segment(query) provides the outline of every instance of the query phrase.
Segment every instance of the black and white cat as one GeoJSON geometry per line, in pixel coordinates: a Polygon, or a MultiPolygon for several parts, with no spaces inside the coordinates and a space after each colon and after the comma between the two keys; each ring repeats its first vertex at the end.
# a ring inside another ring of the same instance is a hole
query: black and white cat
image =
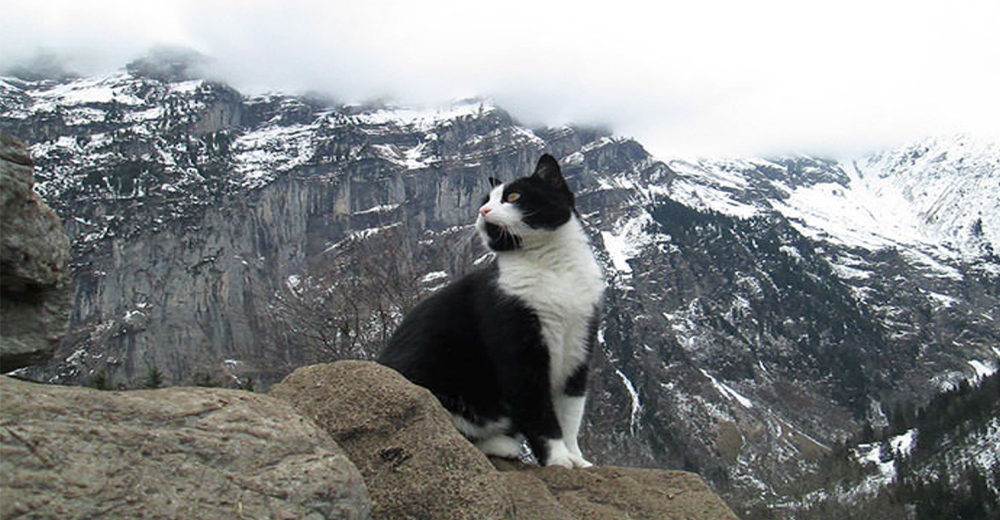
{"type": "Polygon", "coordinates": [[[468,275],[429,297],[407,315],[378,360],[432,391],[453,416],[455,426],[485,453],[510,459],[520,455],[520,435],[525,436],[537,459],[546,466],[585,467],[592,465],[582,456],[577,440],[584,407],[589,356],[595,345],[604,284],[602,274],[576,211],[574,200],[555,158],[543,154],[533,175],[505,183],[490,178],[492,188],[479,210],[476,228],[486,245],[496,253],[496,261],[488,268],[468,275]]]}

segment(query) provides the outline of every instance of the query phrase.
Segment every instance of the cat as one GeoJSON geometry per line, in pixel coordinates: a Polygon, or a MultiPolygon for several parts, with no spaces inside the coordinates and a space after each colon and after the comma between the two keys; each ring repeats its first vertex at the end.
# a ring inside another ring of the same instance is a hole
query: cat
{"type": "Polygon", "coordinates": [[[492,265],[459,279],[421,302],[406,316],[379,357],[379,362],[397,370],[411,381],[429,389],[452,414],[454,425],[485,454],[506,458],[519,458],[523,435],[539,463],[575,468],[592,466],[581,454],[577,439],[583,414],[589,358],[595,347],[605,281],[575,207],[575,200],[554,157],[544,154],[531,175],[506,183],[490,178],[491,189],[479,209],[475,227],[484,244],[496,254],[492,265]]]}

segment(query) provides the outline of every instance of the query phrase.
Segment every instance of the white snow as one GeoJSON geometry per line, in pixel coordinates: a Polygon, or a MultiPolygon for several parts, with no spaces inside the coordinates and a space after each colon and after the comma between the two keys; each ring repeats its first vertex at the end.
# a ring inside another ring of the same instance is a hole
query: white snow
{"type": "Polygon", "coordinates": [[[699,369],[705,377],[707,377],[721,394],[729,400],[736,400],[742,407],[749,409],[754,407],[752,401],[734,390],[730,387],[719,381],[705,370],[703,369],[699,369]]]}
{"type": "Polygon", "coordinates": [[[638,215],[623,219],[615,224],[613,231],[601,231],[602,241],[616,271],[628,278],[632,273],[632,269],[628,261],[636,257],[648,246],[663,243],[670,242],[671,238],[667,235],[653,231],[656,225],[648,211],[641,210],[638,215]]]}
{"type": "Polygon", "coordinates": [[[363,124],[379,125],[390,124],[395,124],[414,127],[415,129],[427,131],[447,121],[486,113],[496,110],[491,102],[482,100],[466,100],[453,103],[448,107],[427,109],[396,107],[389,107],[356,115],[354,119],[363,124]]]}
{"type": "Polygon", "coordinates": [[[377,213],[381,213],[390,212],[395,210],[399,208],[399,204],[384,204],[382,205],[378,205],[364,210],[358,211],[353,214],[358,215],[363,215],[377,213]]]}
{"type": "Polygon", "coordinates": [[[305,163],[313,157],[315,150],[312,140],[315,128],[311,125],[293,125],[291,126],[270,126],[246,133],[237,138],[233,145],[236,152],[234,156],[234,170],[243,177],[242,185],[247,188],[260,187],[272,181],[278,174],[292,169],[305,163]]]}
{"type": "Polygon", "coordinates": [[[969,360],[967,363],[972,367],[975,373],[974,380],[979,380],[994,374],[998,368],[991,363],[977,360],[969,360]]]}
{"type": "Polygon", "coordinates": [[[630,429],[634,434],[638,425],[639,414],[640,414],[642,407],[639,395],[634,385],[622,371],[616,368],[615,370],[618,376],[620,377],[630,396],[631,400],[630,429]]]}
{"type": "Polygon", "coordinates": [[[627,261],[637,253],[622,235],[616,235],[610,232],[602,231],[601,234],[605,248],[609,254],[613,265],[618,272],[625,274],[631,274],[632,270],[627,261]]]}
{"type": "Polygon", "coordinates": [[[917,433],[917,429],[911,429],[904,433],[896,436],[888,440],[893,451],[903,456],[908,456],[912,451],[916,443],[917,433]]]}
{"type": "Polygon", "coordinates": [[[935,303],[936,303],[937,307],[946,308],[952,307],[958,303],[958,300],[955,298],[947,295],[931,292],[927,292],[926,294],[929,299],[935,303]]]}
{"type": "Polygon", "coordinates": [[[367,228],[351,232],[347,236],[347,237],[327,247],[323,252],[326,253],[336,250],[346,243],[356,240],[362,240],[367,239],[373,236],[402,225],[402,222],[397,222],[392,224],[367,228]]]}
{"type": "Polygon", "coordinates": [[[36,102],[35,109],[53,108],[58,105],[63,107],[88,104],[105,104],[115,102],[125,105],[140,105],[144,102],[124,88],[133,79],[126,71],[119,71],[108,75],[81,79],[57,85],[36,94],[36,102]]]}
{"type": "Polygon", "coordinates": [[[669,188],[669,196],[676,201],[697,209],[712,211],[739,218],[749,218],[759,214],[762,208],[746,202],[745,194],[753,188],[743,173],[763,161],[715,160],[696,160],[673,158],[665,162],[677,175],[669,188]]]}
{"type": "Polygon", "coordinates": [[[800,251],[796,247],[788,245],[783,245],[779,247],[779,250],[795,260],[795,261],[800,263],[804,260],[800,251]]]}
{"type": "Polygon", "coordinates": [[[1000,206],[997,202],[1000,191],[1000,141],[974,138],[966,134],[929,138],[906,147],[873,156],[856,164],[857,170],[875,195],[905,200],[927,234],[940,243],[945,243],[967,256],[975,257],[981,254],[984,242],[990,244],[994,251],[1000,251],[1000,206]],[[977,236],[973,228],[981,226],[981,235],[977,236]]]}
{"type": "Polygon", "coordinates": [[[420,283],[424,284],[428,284],[440,281],[449,277],[448,273],[444,271],[435,271],[429,273],[425,275],[421,278],[420,283]]]}

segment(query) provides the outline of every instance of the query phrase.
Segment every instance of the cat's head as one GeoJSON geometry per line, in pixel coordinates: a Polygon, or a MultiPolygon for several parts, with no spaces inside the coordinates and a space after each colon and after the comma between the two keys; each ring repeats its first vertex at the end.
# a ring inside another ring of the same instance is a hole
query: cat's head
{"type": "Polygon", "coordinates": [[[485,244],[494,251],[507,251],[533,245],[546,240],[548,236],[568,222],[574,213],[574,197],[563,177],[556,159],[547,153],[540,158],[533,174],[507,183],[490,178],[492,188],[479,209],[476,227],[485,244]]]}

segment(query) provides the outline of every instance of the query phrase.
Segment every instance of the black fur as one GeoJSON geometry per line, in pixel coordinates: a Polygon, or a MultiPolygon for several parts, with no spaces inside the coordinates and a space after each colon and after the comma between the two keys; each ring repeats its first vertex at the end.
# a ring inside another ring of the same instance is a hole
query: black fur
{"type": "Polygon", "coordinates": [[[549,353],[541,338],[540,324],[535,313],[517,299],[502,294],[495,284],[498,271],[493,267],[473,273],[446,287],[422,302],[405,319],[380,357],[379,362],[395,369],[417,384],[430,389],[446,408],[479,425],[506,417],[511,419],[515,431],[525,435],[539,460],[544,460],[545,444],[542,440],[561,438],[561,431],[553,409],[549,386],[549,353]]]}
{"type": "MultiPolygon", "coordinates": [[[[499,272],[496,264],[456,281],[425,300],[406,316],[379,358],[379,362],[397,370],[413,382],[430,389],[448,410],[475,425],[481,426],[508,418],[512,425],[507,435],[524,434],[539,461],[546,463],[549,455],[546,440],[558,440],[563,436],[554,407],[550,379],[550,353],[542,338],[541,324],[535,312],[519,298],[502,292],[497,283],[499,272]]],[[[523,215],[523,222],[533,229],[554,230],[567,223],[575,212],[574,199],[554,158],[546,154],[540,160],[533,175],[512,181],[504,186],[503,200],[508,201],[508,194],[517,193],[520,197],[513,202],[523,215]]],[[[522,239],[507,229],[487,223],[484,229],[488,246],[498,253],[522,248],[522,239]]],[[[573,372],[561,390],[568,397],[584,396],[588,370],[585,362],[573,372]]],[[[596,341],[597,313],[596,307],[588,333],[590,346],[596,341]]],[[[497,187],[500,181],[490,178],[490,186],[497,187]]]]}

